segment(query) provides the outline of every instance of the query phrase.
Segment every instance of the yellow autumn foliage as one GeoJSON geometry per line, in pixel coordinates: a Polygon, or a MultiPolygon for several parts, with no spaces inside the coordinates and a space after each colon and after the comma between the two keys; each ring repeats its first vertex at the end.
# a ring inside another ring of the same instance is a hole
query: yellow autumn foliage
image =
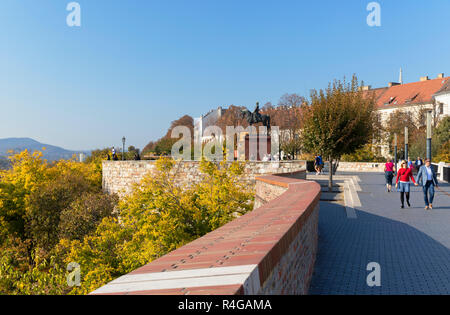
{"type": "MultiPolygon", "coordinates": [[[[39,192],[45,193],[43,207],[54,198],[68,198],[66,188],[57,189],[52,185],[61,185],[61,179],[82,177],[90,188],[88,194],[101,189],[101,165],[95,161],[87,163],[78,163],[74,161],[61,161],[54,163],[43,162],[41,154],[24,152],[11,157],[13,168],[0,173],[0,251],[0,294],[87,294],[114,279],[154,260],[223,225],[253,208],[253,191],[242,180],[244,165],[238,162],[230,164],[200,161],[200,169],[203,174],[201,181],[186,187],[177,184],[179,163],[169,158],[163,158],[156,162],[156,172],[152,172],[133,188],[132,193],[117,203],[113,214],[104,217],[93,231],[82,238],[70,239],[60,238],[52,249],[40,248],[26,232],[29,228],[26,214],[30,206],[35,218],[40,206],[39,192]],[[81,266],[81,279],[80,286],[68,287],[66,279],[68,272],[66,268],[70,262],[75,262],[81,266]],[[21,224],[10,225],[14,218],[21,224]]],[[[75,206],[97,198],[84,198],[80,192],[75,206]]],[[[65,204],[59,200],[54,200],[60,204],[65,204]]]]}

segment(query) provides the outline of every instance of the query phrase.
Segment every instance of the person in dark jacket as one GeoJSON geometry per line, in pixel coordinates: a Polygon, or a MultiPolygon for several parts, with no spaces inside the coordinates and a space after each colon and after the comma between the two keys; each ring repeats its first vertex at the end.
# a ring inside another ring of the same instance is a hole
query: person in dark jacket
{"type": "Polygon", "coordinates": [[[424,164],[422,159],[419,157],[417,157],[417,159],[414,164],[415,164],[416,171],[418,172],[423,165],[424,164]]]}
{"type": "Polygon", "coordinates": [[[422,184],[423,189],[425,206],[425,210],[429,210],[433,209],[433,204],[435,192],[435,187],[438,187],[438,182],[436,173],[433,168],[429,159],[426,158],[425,165],[421,167],[418,173],[417,178],[417,183],[422,184]]]}
{"type": "Polygon", "coordinates": [[[323,163],[324,165],[323,160],[321,155],[317,155],[315,158],[314,162],[314,166],[316,171],[316,175],[322,175],[323,163]]]}

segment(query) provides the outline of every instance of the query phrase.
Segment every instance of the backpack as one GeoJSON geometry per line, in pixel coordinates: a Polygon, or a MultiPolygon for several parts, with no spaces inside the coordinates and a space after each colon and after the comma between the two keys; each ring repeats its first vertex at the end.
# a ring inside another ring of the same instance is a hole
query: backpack
{"type": "Polygon", "coordinates": [[[318,156],[318,165],[323,165],[324,164],[321,156],[318,156]]]}

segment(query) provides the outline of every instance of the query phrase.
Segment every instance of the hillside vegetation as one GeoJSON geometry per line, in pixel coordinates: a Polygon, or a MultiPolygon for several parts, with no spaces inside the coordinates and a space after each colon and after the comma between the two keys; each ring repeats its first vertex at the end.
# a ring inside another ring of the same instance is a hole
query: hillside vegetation
{"type": "Polygon", "coordinates": [[[95,159],[88,163],[78,163],[70,160],[48,163],[42,159],[42,152],[31,153],[26,150],[11,157],[11,169],[0,171],[0,294],[86,294],[116,278],[133,270],[217,228],[252,209],[253,192],[239,180],[243,173],[243,165],[238,163],[219,165],[205,161],[201,162],[201,170],[204,174],[203,181],[189,189],[174,185],[174,176],[169,173],[177,165],[171,158],[157,161],[157,173],[146,177],[141,184],[135,186],[132,194],[120,202],[117,197],[104,194],[101,189],[102,172],[100,159],[95,159]],[[80,279],[79,283],[68,274],[67,267],[71,264],[79,267],[80,279]]]}

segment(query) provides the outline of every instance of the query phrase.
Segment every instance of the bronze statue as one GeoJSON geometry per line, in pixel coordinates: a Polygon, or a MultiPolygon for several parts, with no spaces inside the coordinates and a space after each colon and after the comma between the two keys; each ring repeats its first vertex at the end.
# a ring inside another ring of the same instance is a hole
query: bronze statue
{"type": "Polygon", "coordinates": [[[270,116],[261,114],[259,112],[259,101],[258,103],[257,101],[255,110],[252,114],[248,109],[242,110],[242,114],[245,119],[246,117],[246,119],[250,126],[254,124],[256,124],[262,122],[264,126],[268,128],[269,131],[270,129],[270,116]]]}

